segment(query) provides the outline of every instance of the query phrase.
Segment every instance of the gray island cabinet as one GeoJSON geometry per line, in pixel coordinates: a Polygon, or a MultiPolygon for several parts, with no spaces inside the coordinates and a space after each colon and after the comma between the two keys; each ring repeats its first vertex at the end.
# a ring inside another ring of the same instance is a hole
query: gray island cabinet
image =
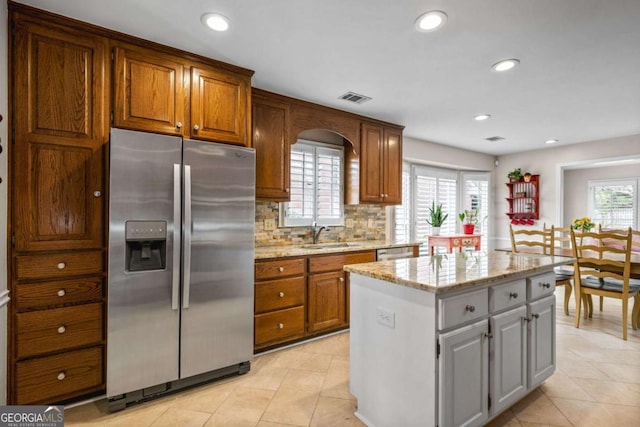
{"type": "Polygon", "coordinates": [[[555,284],[554,267],[573,262],[573,258],[497,252],[469,252],[345,266],[350,275],[350,391],[358,400],[356,416],[370,427],[405,426],[481,426],[502,412],[539,385],[555,371],[556,356],[555,335],[555,284]]]}

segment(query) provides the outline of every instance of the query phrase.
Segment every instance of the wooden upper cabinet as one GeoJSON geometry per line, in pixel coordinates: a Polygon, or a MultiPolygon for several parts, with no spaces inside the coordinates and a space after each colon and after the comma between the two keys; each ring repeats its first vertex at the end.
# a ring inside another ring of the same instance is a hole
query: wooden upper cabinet
{"type": "Polygon", "coordinates": [[[185,84],[183,79],[184,65],[179,59],[163,54],[132,46],[115,48],[114,69],[114,114],[113,123],[115,127],[127,128],[151,132],[180,135],[185,122],[184,99],[185,84]]]}
{"type": "Polygon", "coordinates": [[[247,146],[250,123],[250,76],[193,62],[183,58],[141,47],[115,42],[114,126],[150,132],[179,135],[189,138],[247,146]]]}
{"type": "Polygon", "coordinates": [[[384,127],[379,125],[363,122],[361,135],[360,172],[360,203],[385,204],[400,204],[402,191],[402,130],[384,127]]]}
{"type": "Polygon", "coordinates": [[[288,134],[289,130],[290,110],[289,104],[253,95],[252,100],[252,143],[256,153],[256,199],[281,202],[290,200],[290,146],[288,134]]]}
{"type": "Polygon", "coordinates": [[[104,236],[104,190],[103,161],[108,132],[108,107],[107,40],[68,29],[59,30],[54,26],[42,26],[25,20],[15,19],[14,47],[12,80],[14,89],[12,104],[15,142],[12,152],[12,196],[14,204],[12,219],[16,250],[21,251],[33,251],[102,248],[104,236]]]}
{"type": "Polygon", "coordinates": [[[250,122],[248,110],[250,103],[250,78],[223,70],[218,70],[213,68],[191,67],[191,123],[189,136],[194,139],[198,139],[223,142],[246,146],[250,145],[248,140],[250,122]]]}

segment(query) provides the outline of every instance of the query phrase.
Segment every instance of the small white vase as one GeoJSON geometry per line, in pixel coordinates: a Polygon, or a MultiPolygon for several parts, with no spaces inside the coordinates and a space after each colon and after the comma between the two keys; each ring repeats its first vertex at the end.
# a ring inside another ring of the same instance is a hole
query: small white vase
{"type": "Polygon", "coordinates": [[[430,233],[434,236],[439,236],[440,234],[440,227],[432,227],[432,233],[430,233]]]}

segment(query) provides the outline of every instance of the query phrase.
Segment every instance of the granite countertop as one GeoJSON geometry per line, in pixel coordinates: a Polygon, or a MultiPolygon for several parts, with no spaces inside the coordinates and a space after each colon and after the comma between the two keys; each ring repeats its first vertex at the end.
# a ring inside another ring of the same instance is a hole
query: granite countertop
{"type": "Polygon", "coordinates": [[[555,267],[573,262],[574,258],[568,257],[495,251],[491,252],[476,251],[387,261],[349,265],[344,266],[345,271],[386,281],[392,283],[436,293],[446,292],[470,286],[489,284],[511,278],[515,279],[528,276],[532,274],[550,271],[555,267]]]}
{"type": "Polygon", "coordinates": [[[413,246],[417,246],[421,243],[413,242],[400,242],[388,240],[373,240],[369,241],[333,242],[322,242],[315,244],[291,245],[257,246],[254,250],[254,259],[262,259],[288,257],[325,254],[340,252],[350,252],[381,249],[387,248],[413,246]]]}

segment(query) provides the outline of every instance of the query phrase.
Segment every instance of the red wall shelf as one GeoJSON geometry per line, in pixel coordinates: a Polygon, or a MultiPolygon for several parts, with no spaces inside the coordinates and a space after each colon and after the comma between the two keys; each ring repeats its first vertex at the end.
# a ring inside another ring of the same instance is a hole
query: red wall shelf
{"type": "Polygon", "coordinates": [[[532,220],[539,220],[539,175],[532,175],[530,180],[526,182],[523,180],[516,182],[507,182],[506,185],[508,189],[508,196],[506,199],[509,205],[507,214],[514,224],[533,225],[532,220]]]}

